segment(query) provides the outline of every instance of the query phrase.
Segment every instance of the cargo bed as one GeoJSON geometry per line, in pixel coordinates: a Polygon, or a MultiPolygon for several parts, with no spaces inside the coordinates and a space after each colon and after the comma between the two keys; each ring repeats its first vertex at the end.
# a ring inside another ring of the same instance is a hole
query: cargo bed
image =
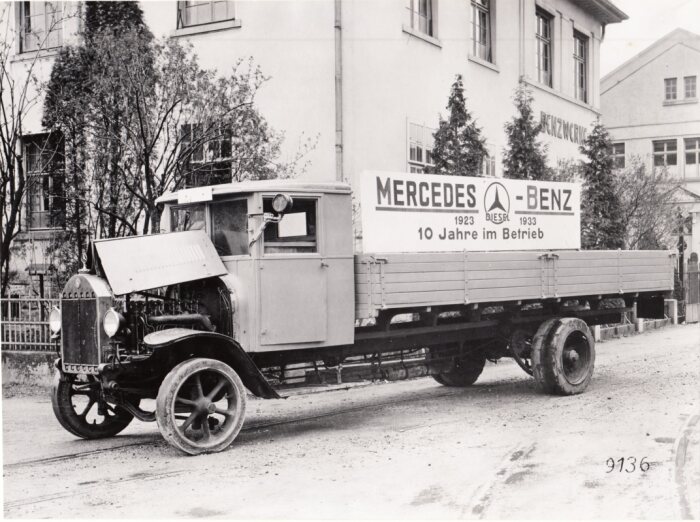
{"type": "Polygon", "coordinates": [[[355,256],[355,297],[356,319],[375,318],[380,310],[422,306],[432,306],[573,297],[580,296],[669,291],[673,289],[674,254],[670,251],[533,251],[376,254],[359,254],[355,256]]]}

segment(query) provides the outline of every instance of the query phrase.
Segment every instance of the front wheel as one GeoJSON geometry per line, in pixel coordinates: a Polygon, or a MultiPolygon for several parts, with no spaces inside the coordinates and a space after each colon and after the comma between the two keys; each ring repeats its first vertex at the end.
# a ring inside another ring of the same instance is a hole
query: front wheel
{"type": "Polygon", "coordinates": [[[182,451],[191,455],[221,451],[230,445],[241,430],[246,411],[246,392],[241,380],[234,370],[226,364],[215,359],[197,358],[185,361],[174,367],[163,381],[159,389],[156,405],[156,419],[162,435],[169,443],[182,451]]]}
{"type": "Polygon", "coordinates": [[[539,387],[544,391],[551,394],[566,395],[580,394],[587,388],[591,380],[594,368],[595,356],[595,345],[593,335],[585,322],[577,318],[564,318],[546,321],[540,328],[534,338],[532,345],[532,357],[534,377],[539,387]]]}
{"type": "Polygon", "coordinates": [[[114,436],[126,428],[134,417],[125,410],[106,402],[101,395],[100,383],[94,376],[88,376],[81,378],[71,375],[62,375],[57,372],[54,378],[52,390],[52,405],[55,416],[61,425],[72,434],[85,439],[92,439],[105,438],[114,436]]]}

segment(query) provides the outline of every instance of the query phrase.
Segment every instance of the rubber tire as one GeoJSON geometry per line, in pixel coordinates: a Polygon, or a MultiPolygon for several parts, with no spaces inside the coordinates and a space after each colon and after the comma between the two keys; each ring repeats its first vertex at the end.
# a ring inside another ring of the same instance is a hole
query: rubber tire
{"type": "Polygon", "coordinates": [[[533,340],[532,348],[533,374],[539,388],[545,393],[559,395],[573,395],[583,393],[590,383],[594,369],[595,357],[595,343],[594,338],[588,326],[583,320],[576,318],[547,319],[539,328],[533,340]],[[581,332],[588,343],[590,356],[585,375],[580,381],[573,383],[566,378],[563,366],[563,350],[567,339],[572,333],[581,332]]]}
{"type": "Polygon", "coordinates": [[[51,399],[54,413],[58,421],[64,429],[76,436],[85,439],[96,439],[113,437],[125,429],[133,419],[133,415],[121,408],[115,407],[116,415],[109,420],[99,424],[89,424],[82,420],[76,413],[71,401],[70,390],[71,383],[57,372],[53,380],[51,399]]]}
{"type": "Polygon", "coordinates": [[[483,370],[486,360],[485,356],[477,355],[466,360],[457,360],[454,368],[448,372],[432,375],[433,379],[440,384],[449,387],[467,387],[472,385],[477,381],[483,370]]]}
{"type": "Polygon", "coordinates": [[[190,455],[219,452],[229,447],[241,430],[245,416],[247,401],[246,389],[237,373],[228,365],[218,360],[205,358],[195,358],[184,361],[173,368],[167,375],[159,387],[156,403],[156,418],[158,427],[164,439],[173,446],[190,455]],[[180,387],[191,375],[205,369],[216,370],[228,377],[233,383],[238,395],[239,413],[233,430],[225,439],[214,445],[204,447],[195,445],[190,441],[182,436],[176,426],[172,407],[177,393],[180,387]]]}

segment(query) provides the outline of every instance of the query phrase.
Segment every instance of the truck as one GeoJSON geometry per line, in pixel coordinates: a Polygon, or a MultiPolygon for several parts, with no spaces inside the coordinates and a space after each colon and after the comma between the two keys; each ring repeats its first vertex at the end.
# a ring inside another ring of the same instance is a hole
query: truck
{"type": "MultiPolygon", "coordinates": [[[[589,251],[570,249],[487,251],[357,251],[352,189],[347,183],[265,179],[188,189],[162,195],[157,202],[163,205],[162,234],[92,241],[85,266],[68,280],[48,321],[57,343],[56,374],[52,391],[52,408],[60,424],[73,435],[86,439],[116,436],[134,419],[156,423],[165,440],[188,455],[220,451],[230,446],[243,426],[249,394],[262,399],[280,399],[290,389],[364,380],[394,380],[430,376],[443,386],[466,387],[475,384],[487,362],[512,357],[544,393],[563,396],[582,393],[592,380],[595,357],[594,325],[617,323],[633,308],[639,318],[663,318],[665,300],[673,291],[674,251],[589,251]]],[[[500,195],[499,221],[509,212],[500,195]]],[[[453,209],[458,221],[463,212],[453,209]]]]}

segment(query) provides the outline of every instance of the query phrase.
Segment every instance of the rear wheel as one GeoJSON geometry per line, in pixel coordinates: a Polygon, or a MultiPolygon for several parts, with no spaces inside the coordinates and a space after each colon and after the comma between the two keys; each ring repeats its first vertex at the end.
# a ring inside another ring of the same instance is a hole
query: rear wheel
{"type": "Polygon", "coordinates": [[[463,353],[459,352],[456,345],[431,348],[429,353],[430,359],[442,359],[447,358],[453,355],[453,361],[452,365],[448,371],[433,375],[434,380],[445,386],[454,387],[465,387],[470,386],[475,383],[481,374],[485,365],[486,358],[481,352],[469,352],[463,353]]]}
{"type": "Polygon", "coordinates": [[[156,405],[156,419],[162,435],[170,444],[189,454],[197,454],[221,451],[231,444],[240,431],[245,416],[246,404],[246,391],[239,377],[231,367],[220,361],[212,359],[199,358],[187,360],[173,368],[163,381],[159,389],[156,405]]]}
{"type": "Polygon", "coordinates": [[[577,318],[564,318],[546,321],[540,328],[534,338],[532,347],[533,373],[538,386],[547,393],[562,395],[570,395],[582,393],[588,386],[593,375],[595,356],[595,345],[593,335],[585,322],[577,318]]]}
{"type": "Polygon", "coordinates": [[[61,425],[72,434],[85,439],[92,439],[112,437],[127,427],[133,419],[132,415],[122,408],[109,404],[102,398],[100,382],[94,376],[78,376],[66,374],[62,375],[57,372],[52,386],[52,403],[54,414],[61,425]]]}

